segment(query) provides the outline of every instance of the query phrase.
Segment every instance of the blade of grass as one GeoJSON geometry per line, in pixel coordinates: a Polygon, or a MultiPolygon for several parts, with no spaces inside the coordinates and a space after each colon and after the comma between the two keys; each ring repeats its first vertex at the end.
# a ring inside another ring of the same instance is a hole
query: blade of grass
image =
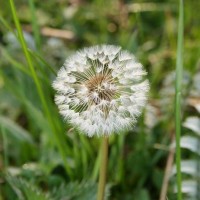
{"type": "Polygon", "coordinates": [[[3,154],[4,160],[4,169],[6,172],[8,165],[9,167],[8,152],[8,147],[7,149],[8,145],[7,138],[6,134],[5,129],[2,125],[1,128],[3,142],[3,148],[4,156],[3,154]]]}
{"type": "Polygon", "coordinates": [[[125,176],[124,178],[124,161],[123,157],[124,151],[123,153],[124,149],[125,135],[126,134],[121,134],[117,139],[119,151],[118,160],[118,170],[117,170],[118,172],[116,176],[118,181],[119,181],[119,182],[124,180],[125,176]]]}
{"type": "Polygon", "coordinates": [[[72,177],[72,172],[70,167],[67,162],[67,156],[66,145],[64,140],[63,137],[65,136],[60,133],[62,132],[57,131],[56,127],[54,125],[54,121],[53,117],[50,112],[43,93],[41,84],[37,76],[36,72],[32,63],[32,61],[28,51],[26,43],[23,35],[21,26],[19,22],[19,20],[17,16],[15,5],[13,1],[14,0],[9,0],[10,4],[11,10],[16,27],[19,39],[25,56],[32,75],[34,81],[40,98],[44,111],[51,127],[53,131],[52,132],[54,133],[53,136],[55,140],[55,145],[56,143],[57,147],[61,154],[65,168],[68,173],[68,175],[72,177]]]}
{"type": "Polygon", "coordinates": [[[100,167],[101,151],[101,148],[99,148],[98,155],[95,161],[94,167],[92,172],[91,179],[92,181],[96,181],[98,176],[98,172],[100,167]]]}
{"type": "Polygon", "coordinates": [[[182,200],[182,193],[181,191],[182,187],[181,166],[181,150],[180,146],[181,128],[181,92],[182,86],[181,88],[182,82],[183,60],[183,27],[184,29],[183,20],[183,0],[179,0],[179,13],[178,32],[178,37],[177,52],[176,71],[176,83],[175,108],[175,113],[176,133],[176,159],[177,179],[177,200],[182,200]]]}
{"type": "Polygon", "coordinates": [[[2,16],[0,14],[0,20],[3,26],[7,29],[17,37],[15,32],[14,32],[10,26],[2,16]]]}
{"type": "Polygon", "coordinates": [[[79,138],[84,148],[85,152],[87,152],[87,154],[90,158],[94,157],[94,153],[91,147],[90,143],[91,142],[89,137],[89,139],[84,136],[83,134],[79,134],[79,138]]]}
{"type": "Polygon", "coordinates": [[[31,74],[29,70],[24,67],[21,63],[16,61],[16,60],[11,57],[7,51],[8,50],[3,49],[5,48],[0,48],[1,52],[2,52],[2,56],[6,58],[6,60],[12,64],[13,65],[10,65],[15,67],[29,76],[31,76],[31,74]]]}
{"type": "Polygon", "coordinates": [[[41,47],[41,41],[40,37],[39,24],[38,26],[36,15],[34,1],[32,0],[28,0],[31,14],[31,19],[33,30],[33,34],[35,39],[37,50],[40,51],[41,47]]]}
{"type": "Polygon", "coordinates": [[[51,72],[55,75],[57,74],[53,67],[47,62],[37,53],[33,51],[30,49],[28,49],[28,50],[33,57],[38,59],[40,61],[46,66],[48,67],[51,72]]]}

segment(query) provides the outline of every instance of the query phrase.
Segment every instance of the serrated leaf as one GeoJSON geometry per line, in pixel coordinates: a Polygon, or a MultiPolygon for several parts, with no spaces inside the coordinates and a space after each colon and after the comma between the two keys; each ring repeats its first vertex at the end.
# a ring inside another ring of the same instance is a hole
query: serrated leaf
{"type": "Polygon", "coordinates": [[[18,180],[15,178],[9,175],[7,175],[6,178],[6,180],[10,185],[18,197],[18,199],[22,200],[26,200],[25,199],[23,195],[22,190],[18,187],[19,183],[18,185],[18,180]]]}
{"type": "Polygon", "coordinates": [[[50,200],[50,197],[49,197],[38,189],[37,187],[30,183],[29,183],[22,179],[20,179],[21,186],[23,189],[25,196],[27,200],[50,200]]]}
{"type": "Polygon", "coordinates": [[[199,113],[200,113],[200,104],[198,104],[194,106],[199,113]]]}
{"type": "MultiPolygon", "coordinates": [[[[200,162],[199,162],[196,160],[185,160],[181,161],[181,172],[184,173],[185,173],[194,177],[198,177],[200,176],[198,170],[199,165],[200,167],[200,162]]],[[[172,173],[173,175],[176,174],[176,166],[174,166],[172,170],[172,173]]]]}
{"type": "Polygon", "coordinates": [[[18,197],[18,199],[23,200],[52,200],[48,195],[44,193],[40,190],[32,183],[30,183],[20,178],[15,177],[8,175],[7,174],[6,179],[13,189],[18,197]]]}
{"type": "MultiPolygon", "coordinates": [[[[93,182],[89,181],[83,181],[80,183],[76,182],[72,182],[66,185],[64,184],[59,187],[54,189],[51,195],[52,196],[54,200],[66,200],[70,199],[83,200],[96,200],[97,188],[97,184],[93,182]]],[[[109,195],[109,186],[107,186],[106,189],[105,195],[105,199],[107,199],[109,195]]]]}
{"type": "MultiPolygon", "coordinates": [[[[182,191],[181,189],[182,193],[188,194],[186,195],[189,197],[196,197],[197,195],[198,190],[197,192],[197,190],[198,186],[197,188],[198,184],[197,181],[191,180],[185,180],[187,181],[182,181],[182,191]]],[[[177,187],[174,188],[176,194],[177,191],[177,187]]]]}
{"type": "Polygon", "coordinates": [[[183,122],[183,126],[193,131],[199,135],[200,137],[200,119],[197,117],[188,117],[184,123],[183,122]]]}
{"type": "Polygon", "coordinates": [[[200,154],[199,149],[200,142],[198,138],[190,136],[185,136],[181,137],[181,139],[180,145],[183,149],[184,148],[191,150],[191,151],[196,153],[199,154],[200,154]]]}

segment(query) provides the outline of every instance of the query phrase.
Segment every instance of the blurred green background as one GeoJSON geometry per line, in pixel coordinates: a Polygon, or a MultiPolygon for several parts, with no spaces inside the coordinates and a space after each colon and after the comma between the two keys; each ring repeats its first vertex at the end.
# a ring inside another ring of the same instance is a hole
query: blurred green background
{"type": "MultiPolygon", "coordinates": [[[[110,137],[108,176],[108,181],[106,193],[107,199],[116,200],[176,200],[175,172],[174,167],[174,89],[176,57],[178,22],[178,1],[172,0],[137,1],[115,0],[104,1],[100,0],[50,0],[46,1],[34,0],[14,0],[17,11],[17,16],[23,30],[33,71],[30,69],[19,41],[9,2],[4,0],[0,0],[0,159],[0,200],[13,200],[17,199],[38,200],[56,199],[61,200],[92,200],[96,198],[98,171],[100,163],[99,154],[100,138],[89,138],[79,133],[63,120],[59,115],[53,100],[54,92],[51,86],[57,71],[62,65],[67,57],[80,48],[100,44],[112,44],[119,45],[135,54],[147,71],[151,86],[148,103],[136,126],[128,132],[110,137]]],[[[184,199],[199,200],[200,175],[200,143],[199,139],[200,131],[200,45],[200,0],[184,0],[184,64],[182,114],[183,122],[181,143],[182,151],[182,166],[184,199]]]]}

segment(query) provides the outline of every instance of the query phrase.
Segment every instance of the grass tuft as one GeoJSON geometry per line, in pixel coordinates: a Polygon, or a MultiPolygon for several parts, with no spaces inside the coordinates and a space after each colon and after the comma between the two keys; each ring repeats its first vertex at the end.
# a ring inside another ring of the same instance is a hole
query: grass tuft
{"type": "Polygon", "coordinates": [[[29,67],[39,95],[43,108],[53,133],[53,137],[55,140],[55,142],[62,156],[64,165],[69,176],[73,175],[72,174],[70,167],[68,164],[66,159],[68,154],[67,155],[66,147],[65,143],[63,139],[64,135],[62,136],[60,132],[57,129],[54,122],[53,117],[50,112],[49,109],[47,102],[45,99],[44,92],[43,94],[42,86],[37,75],[34,67],[24,38],[21,26],[19,22],[19,20],[17,16],[15,5],[13,1],[14,0],[9,0],[10,4],[11,10],[16,27],[19,40],[21,44],[25,57],[29,67]]]}

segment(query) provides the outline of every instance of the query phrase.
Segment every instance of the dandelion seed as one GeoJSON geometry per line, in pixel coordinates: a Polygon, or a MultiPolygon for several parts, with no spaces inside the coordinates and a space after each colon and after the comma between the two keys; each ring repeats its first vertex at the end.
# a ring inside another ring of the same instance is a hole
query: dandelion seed
{"type": "Polygon", "coordinates": [[[149,89],[149,83],[144,77],[146,74],[142,66],[133,55],[117,46],[109,45],[102,45],[83,49],[74,54],[72,57],[66,60],[63,67],[59,70],[57,78],[53,83],[53,86],[56,91],[55,101],[59,108],[61,115],[71,123],[77,127],[88,136],[101,136],[105,135],[107,136],[115,132],[130,128],[136,122],[136,118],[140,115],[142,109],[146,102],[149,89]]]}

